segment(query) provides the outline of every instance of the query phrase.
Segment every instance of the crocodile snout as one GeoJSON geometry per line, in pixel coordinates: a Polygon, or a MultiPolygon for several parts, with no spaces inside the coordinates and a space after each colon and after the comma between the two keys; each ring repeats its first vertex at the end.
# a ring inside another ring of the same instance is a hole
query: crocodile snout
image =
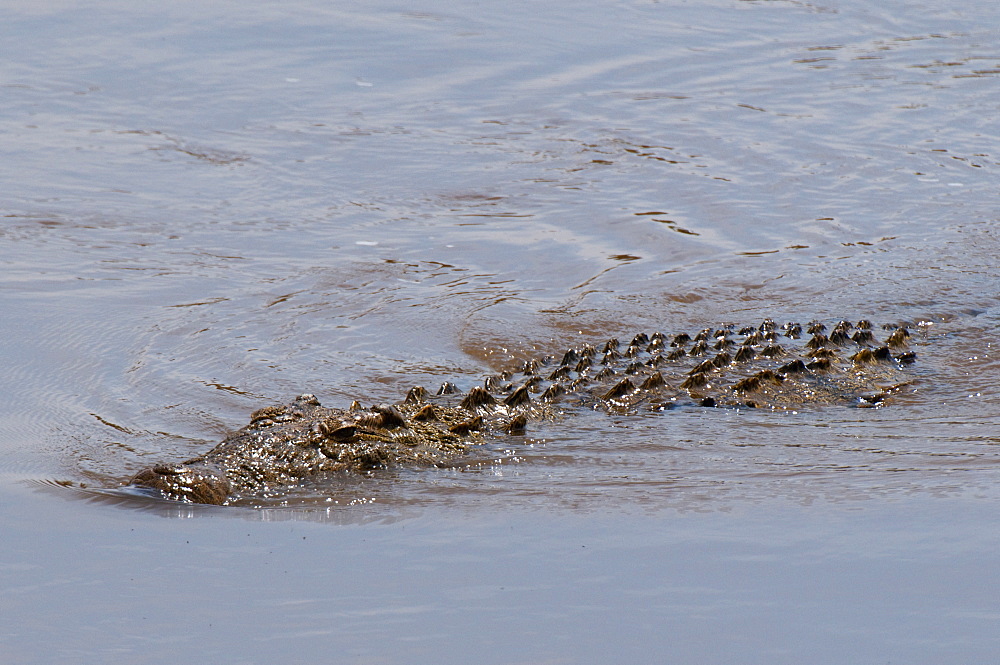
{"type": "Polygon", "coordinates": [[[159,465],[148,468],[133,476],[129,483],[134,486],[152,488],[161,491],[166,498],[197,503],[220,505],[225,503],[231,491],[230,482],[219,469],[209,465],[193,464],[182,464],[180,465],[159,465]]]}

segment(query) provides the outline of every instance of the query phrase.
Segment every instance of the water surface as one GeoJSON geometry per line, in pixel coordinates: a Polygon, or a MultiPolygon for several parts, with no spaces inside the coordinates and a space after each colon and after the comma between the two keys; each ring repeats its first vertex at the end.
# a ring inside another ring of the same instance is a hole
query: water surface
{"type": "Polygon", "coordinates": [[[340,4],[304,1],[281,5],[182,2],[155,8],[123,3],[0,5],[6,57],[0,69],[0,278],[1,390],[2,612],[0,655],[18,662],[175,661],[178,653],[203,653],[222,662],[269,662],[287,652],[357,662],[598,662],[655,658],[672,662],[984,662],[997,651],[996,556],[998,253],[998,13],[993,3],[736,0],[693,2],[340,4]],[[639,331],[694,332],[708,325],[759,323],[763,319],[907,322],[925,338],[909,387],[886,409],[819,407],[791,413],[692,409],[630,417],[580,413],[479,450],[468,468],[404,470],[308,485],[263,503],[220,510],[151,503],[104,493],[150,462],[191,458],[246,422],[251,410],[312,391],[327,405],[397,400],[413,385],[453,380],[465,389],[520,359],[639,331]]]}

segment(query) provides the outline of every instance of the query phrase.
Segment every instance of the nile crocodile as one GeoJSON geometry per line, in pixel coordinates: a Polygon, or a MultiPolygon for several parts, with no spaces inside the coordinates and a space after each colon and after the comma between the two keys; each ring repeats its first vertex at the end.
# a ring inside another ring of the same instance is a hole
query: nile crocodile
{"type": "Polygon", "coordinates": [[[525,361],[515,370],[487,377],[482,385],[463,393],[449,381],[432,394],[416,386],[397,404],[365,407],[356,401],[346,409],[323,407],[313,395],[301,395],[288,405],[263,407],[252,414],[249,423],[203,455],[178,464],[152,466],[133,476],[129,484],[171,499],[221,505],[240,498],[259,496],[321,474],[341,472],[370,473],[374,470],[400,464],[444,465],[491,437],[523,434],[529,422],[557,416],[573,408],[593,408],[619,412],[669,409],[683,406],[794,409],[813,403],[878,407],[907,380],[903,369],[915,360],[907,326],[883,326],[885,332],[877,331],[869,321],[839,322],[828,329],[823,323],[776,325],[770,318],[758,326],[707,328],[693,335],[638,334],[626,345],[613,338],[601,345],[572,348],[557,356],[525,361]]]}

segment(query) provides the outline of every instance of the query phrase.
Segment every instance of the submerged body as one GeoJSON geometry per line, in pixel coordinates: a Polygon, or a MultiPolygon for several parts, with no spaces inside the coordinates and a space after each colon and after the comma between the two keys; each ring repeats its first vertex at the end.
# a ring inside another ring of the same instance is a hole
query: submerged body
{"type": "Polygon", "coordinates": [[[915,360],[915,353],[906,350],[910,336],[906,327],[888,326],[877,332],[867,320],[851,324],[842,321],[829,330],[822,324],[776,326],[770,319],[757,327],[706,329],[694,335],[639,334],[626,346],[613,339],[602,345],[569,349],[560,357],[525,361],[516,371],[488,377],[483,384],[462,395],[452,383],[444,383],[434,396],[418,386],[396,405],[364,408],[357,401],[348,409],[324,408],[313,395],[301,395],[288,405],[267,407],[253,413],[250,422],[204,455],[178,464],[153,466],[134,475],[129,484],[159,491],[167,499],[223,505],[234,499],[256,496],[326,473],[347,472],[362,473],[399,464],[445,465],[490,437],[522,434],[530,421],[567,413],[574,408],[600,408],[612,411],[664,410],[683,405],[796,409],[810,403],[879,406],[907,380],[901,369],[915,360]]]}

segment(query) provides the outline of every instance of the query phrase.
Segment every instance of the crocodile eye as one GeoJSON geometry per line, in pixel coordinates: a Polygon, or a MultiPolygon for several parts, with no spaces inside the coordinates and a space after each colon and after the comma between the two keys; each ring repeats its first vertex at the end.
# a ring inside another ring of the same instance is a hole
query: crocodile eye
{"type": "Polygon", "coordinates": [[[328,432],[327,437],[330,439],[337,441],[349,441],[353,439],[356,433],[356,427],[352,425],[343,425],[345,426],[338,427],[328,432]]]}

